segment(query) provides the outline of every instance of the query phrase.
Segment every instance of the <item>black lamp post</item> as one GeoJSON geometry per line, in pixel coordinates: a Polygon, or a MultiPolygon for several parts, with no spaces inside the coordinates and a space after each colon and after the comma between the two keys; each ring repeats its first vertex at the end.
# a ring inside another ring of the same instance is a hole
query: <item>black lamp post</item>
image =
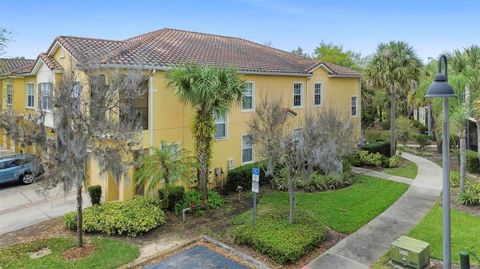
{"type": "Polygon", "coordinates": [[[442,202],[443,218],[442,216],[443,224],[443,269],[451,269],[451,235],[450,212],[450,180],[449,157],[449,97],[456,97],[456,95],[453,91],[452,87],[448,84],[447,59],[445,55],[441,55],[440,57],[438,66],[439,70],[435,76],[434,81],[430,86],[425,97],[438,97],[443,98],[443,139],[442,146],[443,184],[443,193],[442,202]],[[442,59],[445,63],[445,74],[442,73],[442,59]]]}

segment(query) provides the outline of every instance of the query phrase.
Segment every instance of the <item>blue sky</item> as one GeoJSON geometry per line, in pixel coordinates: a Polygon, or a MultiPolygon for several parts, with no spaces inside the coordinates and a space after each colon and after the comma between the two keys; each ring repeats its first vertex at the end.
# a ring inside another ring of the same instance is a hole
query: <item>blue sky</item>
{"type": "Polygon", "coordinates": [[[14,41],[10,43],[5,56],[23,56],[34,59],[40,52],[45,52],[57,35],[70,35],[112,39],[124,39],[150,31],[166,27],[241,37],[260,43],[270,42],[273,47],[289,51],[299,46],[309,53],[322,41],[335,43],[366,55],[374,52],[378,43],[393,40],[403,40],[413,45],[421,58],[436,57],[442,52],[475,44],[480,44],[480,0],[351,0],[223,0],[210,0],[206,1],[184,0],[156,1],[150,0],[73,0],[69,1],[61,0],[0,0],[0,26],[12,31],[14,41]]]}

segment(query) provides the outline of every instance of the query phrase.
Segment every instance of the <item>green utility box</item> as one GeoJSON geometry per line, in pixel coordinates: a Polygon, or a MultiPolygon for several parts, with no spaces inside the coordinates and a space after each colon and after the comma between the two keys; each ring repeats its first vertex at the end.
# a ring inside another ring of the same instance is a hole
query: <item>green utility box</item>
{"type": "Polygon", "coordinates": [[[429,265],[430,259],[430,246],[428,243],[412,238],[406,236],[402,236],[392,243],[391,248],[391,258],[392,262],[405,266],[405,267],[421,269],[429,265]]]}

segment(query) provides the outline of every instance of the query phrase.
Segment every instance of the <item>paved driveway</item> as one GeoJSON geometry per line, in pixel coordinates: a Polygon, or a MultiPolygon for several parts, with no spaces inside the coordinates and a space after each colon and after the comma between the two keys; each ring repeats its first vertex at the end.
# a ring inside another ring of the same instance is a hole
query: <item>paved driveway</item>
{"type": "MultiPolygon", "coordinates": [[[[53,189],[46,194],[42,194],[37,191],[39,187],[38,183],[34,183],[30,185],[21,185],[17,183],[13,184],[0,184],[0,235],[13,231],[59,216],[76,209],[76,199],[75,194],[71,192],[66,195],[60,187],[53,189]]],[[[88,195],[84,192],[84,207],[90,206],[88,195]]]]}

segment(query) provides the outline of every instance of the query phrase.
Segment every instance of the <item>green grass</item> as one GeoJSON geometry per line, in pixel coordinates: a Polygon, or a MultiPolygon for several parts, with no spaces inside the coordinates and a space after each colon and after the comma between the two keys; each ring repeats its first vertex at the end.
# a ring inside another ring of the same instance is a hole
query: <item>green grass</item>
{"type": "Polygon", "coordinates": [[[400,167],[394,168],[387,168],[383,169],[383,172],[392,175],[399,176],[412,179],[415,179],[416,176],[418,171],[418,168],[416,164],[408,160],[402,158],[402,163],[400,167]]]}
{"type": "MultiPolygon", "coordinates": [[[[315,218],[320,219],[328,226],[337,231],[342,233],[349,234],[355,231],[370,221],[386,209],[400,197],[408,188],[407,184],[400,183],[363,175],[358,175],[355,182],[351,187],[333,191],[309,193],[296,192],[296,209],[311,212],[315,218]]],[[[260,211],[262,207],[288,209],[289,205],[288,192],[271,192],[265,194],[260,198],[259,205],[260,211]]],[[[252,212],[246,211],[245,216],[251,216],[252,212]]]]}
{"type": "Polygon", "coordinates": [[[90,256],[76,260],[68,261],[64,260],[62,254],[67,250],[75,246],[76,242],[74,238],[51,238],[47,239],[38,240],[27,243],[21,243],[0,250],[0,268],[7,269],[19,268],[46,269],[66,268],[79,269],[101,268],[103,269],[112,268],[116,268],[129,262],[134,260],[139,254],[139,248],[133,245],[119,240],[100,238],[91,239],[91,243],[95,245],[96,249],[90,256]],[[35,259],[31,259],[29,253],[37,251],[47,247],[53,252],[51,254],[35,259]]]}
{"type": "Polygon", "coordinates": [[[368,142],[369,141],[382,140],[389,141],[390,139],[390,130],[381,130],[373,128],[368,128],[365,132],[365,136],[368,142]]]}
{"type": "MultiPolygon", "coordinates": [[[[480,264],[479,257],[480,259],[480,218],[460,211],[452,208],[451,213],[451,236],[452,260],[457,263],[459,262],[459,252],[464,251],[475,253],[478,258],[476,259],[472,257],[471,262],[478,264],[480,264]]],[[[410,233],[411,237],[430,243],[431,249],[431,256],[436,259],[442,260],[442,208],[437,204],[431,211],[410,233]]]]}
{"type": "Polygon", "coordinates": [[[251,215],[240,215],[233,221],[237,224],[232,230],[236,244],[248,245],[276,261],[282,264],[289,264],[297,261],[310,250],[325,238],[325,225],[307,212],[296,212],[295,220],[294,224],[290,224],[288,220],[288,210],[269,209],[267,213],[264,206],[262,211],[257,219],[255,227],[252,226],[251,215]]]}

